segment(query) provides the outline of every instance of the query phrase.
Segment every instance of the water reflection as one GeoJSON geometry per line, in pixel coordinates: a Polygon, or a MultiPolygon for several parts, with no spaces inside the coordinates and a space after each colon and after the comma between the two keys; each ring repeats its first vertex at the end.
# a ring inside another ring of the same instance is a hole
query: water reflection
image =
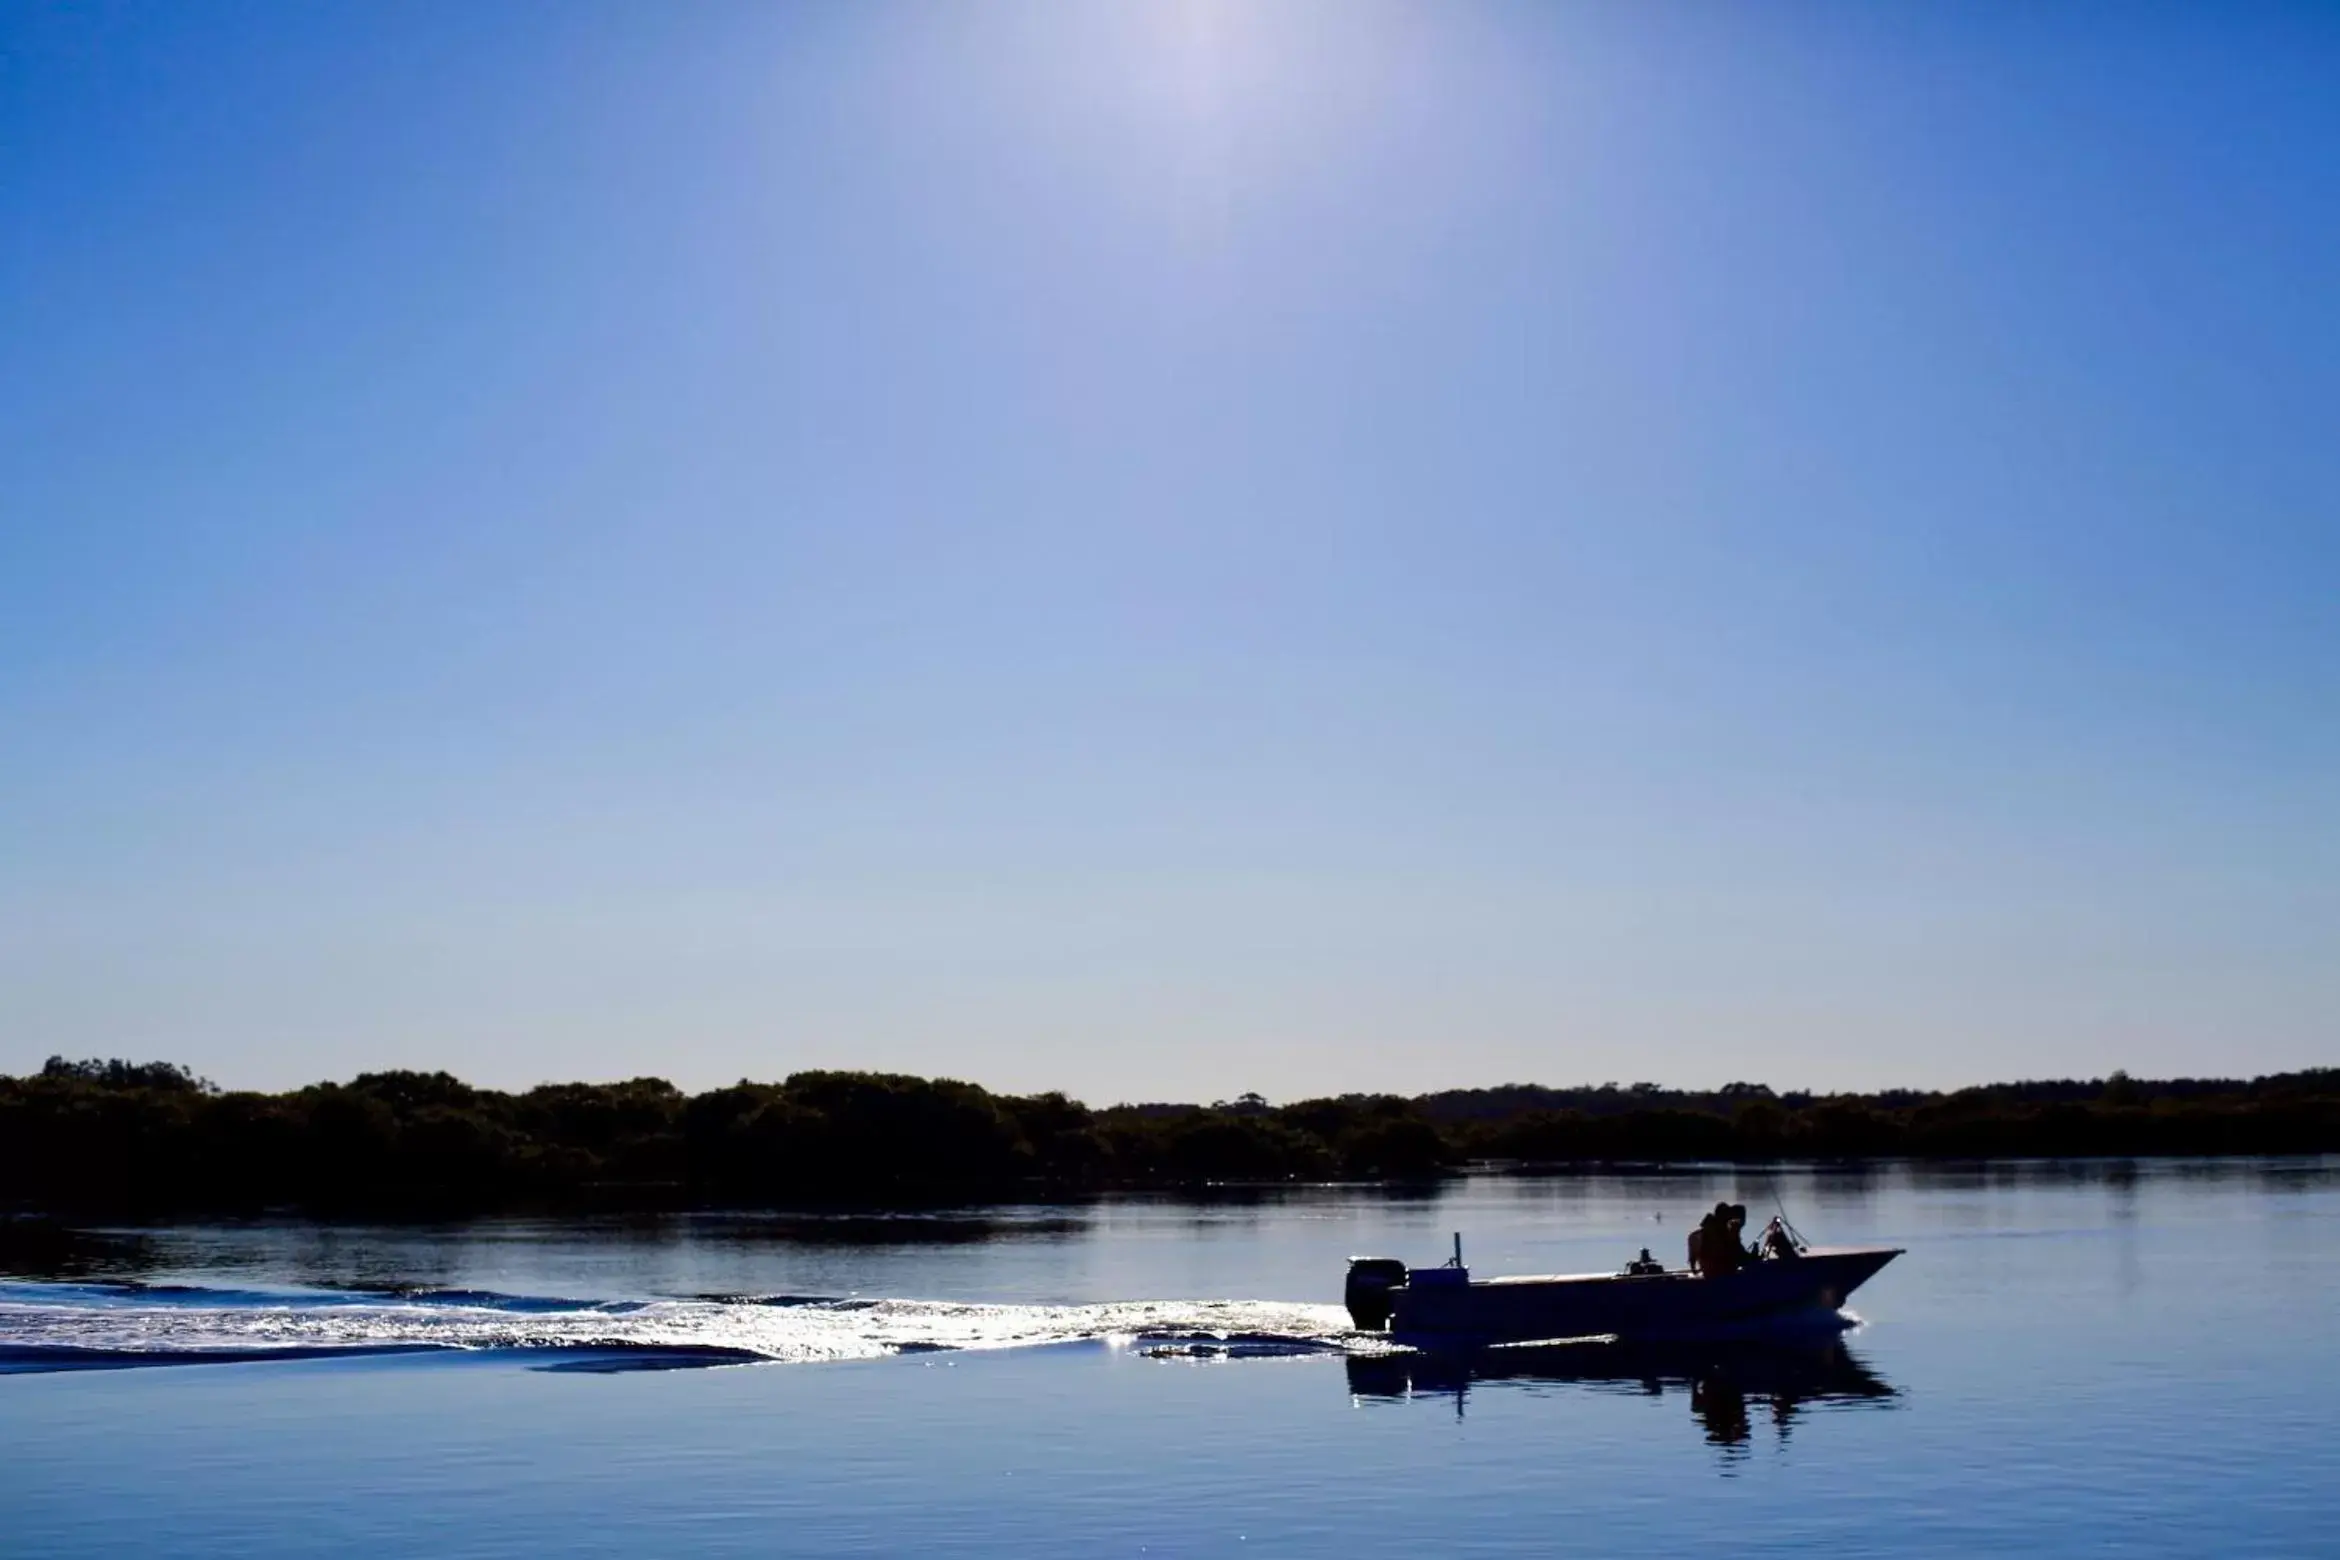
{"type": "Polygon", "coordinates": [[[670,1216],[661,1222],[665,1232],[681,1231],[702,1242],[764,1243],[809,1246],[925,1246],[974,1244],[1008,1239],[1056,1237],[1087,1234],[1092,1222],[1085,1214],[1037,1210],[1029,1212],[946,1214],[942,1213],[786,1214],[670,1216]]]}
{"type": "Polygon", "coordinates": [[[0,1275],[71,1280],[136,1276],[156,1266],[152,1243],[139,1233],[81,1230],[43,1219],[0,1218],[0,1275]]]}
{"type": "Polygon", "coordinates": [[[1473,1387],[1484,1383],[1569,1385],[1655,1397],[1688,1391],[1691,1412],[1710,1444],[1727,1449],[1743,1448],[1751,1439],[1756,1415],[1765,1415],[1782,1441],[1807,1405],[1837,1403],[1893,1407],[1902,1395],[1840,1341],[1832,1340],[1823,1344],[1721,1343],[1704,1345],[1591,1342],[1481,1350],[1466,1354],[1399,1354],[1351,1357],[1346,1363],[1350,1392],[1359,1398],[1450,1401],[1460,1417],[1473,1387]]]}
{"type": "Polygon", "coordinates": [[[173,1268],[233,1272],[257,1266],[286,1271],[290,1277],[326,1281],[345,1278],[352,1253],[388,1256],[400,1281],[427,1280],[433,1255],[495,1247],[559,1246],[653,1248],[662,1246],[939,1247],[1087,1235],[1094,1225],[1085,1209],[1033,1208],[955,1212],[673,1214],[537,1220],[501,1218],[449,1223],[378,1224],[259,1219],[137,1228],[82,1228],[38,1217],[0,1218],[0,1274],[40,1278],[137,1277],[173,1268]]]}

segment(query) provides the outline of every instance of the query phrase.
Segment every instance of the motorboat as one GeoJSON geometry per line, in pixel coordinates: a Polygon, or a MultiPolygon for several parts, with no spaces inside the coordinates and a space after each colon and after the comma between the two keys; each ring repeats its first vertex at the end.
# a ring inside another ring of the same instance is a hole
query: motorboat
{"type": "Polygon", "coordinates": [[[1388,1333],[1394,1342],[1419,1347],[1537,1342],[1599,1337],[1662,1339],[1717,1337],[1801,1327],[1847,1325],[1840,1311],[1852,1293],[1903,1251],[1892,1247],[1819,1247],[1787,1242],[1767,1255],[1747,1257],[1731,1271],[1709,1274],[1667,1269],[1646,1257],[1615,1273],[1474,1278],[1462,1259],[1459,1233],[1453,1257],[1440,1267],[1414,1268],[1391,1258],[1352,1258],[1343,1295],[1354,1325],[1362,1331],[1388,1333]]]}

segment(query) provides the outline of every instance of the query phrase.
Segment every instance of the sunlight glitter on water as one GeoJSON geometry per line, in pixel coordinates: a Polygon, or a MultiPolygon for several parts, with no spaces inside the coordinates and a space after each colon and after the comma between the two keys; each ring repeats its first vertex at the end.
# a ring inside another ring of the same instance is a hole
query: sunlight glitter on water
{"type": "Polygon", "coordinates": [[[470,1292],[349,1293],[27,1283],[0,1284],[0,1347],[21,1371],[64,1351],[148,1354],[181,1362],[215,1352],[373,1350],[394,1346],[461,1349],[680,1350],[778,1362],[847,1361],[914,1352],[1016,1348],[1090,1340],[1202,1342],[1296,1351],[1339,1348],[1348,1323],[1339,1307],[1264,1301],[1139,1301],[1063,1306],[975,1304],[899,1299],[734,1296],[604,1303],[470,1292]]]}

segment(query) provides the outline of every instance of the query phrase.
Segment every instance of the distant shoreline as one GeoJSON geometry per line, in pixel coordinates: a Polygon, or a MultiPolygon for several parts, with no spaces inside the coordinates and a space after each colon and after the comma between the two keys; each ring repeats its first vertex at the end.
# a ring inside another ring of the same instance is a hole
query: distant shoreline
{"type": "Polygon", "coordinates": [[[1311,1182],[1406,1183],[1473,1170],[1518,1174],[1784,1163],[2294,1155],[2340,1152],[2340,1068],[2241,1080],[2111,1078],[2003,1083],[1956,1091],[1815,1095],[1738,1082],[1715,1091],[1518,1085],[1407,1097],[1355,1095],[1271,1105],[1255,1096],[1209,1105],[1124,1105],[1095,1110],[1058,1094],[1007,1097],[958,1080],[823,1071],[687,1095],[660,1079],[547,1085],[517,1093],[476,1089],[445,1073],[384,1072],[278,1094],[222,1092],[173,1064],[52,1060],[39,1075],[0,1078],[0,1209],[65,1217],[277,1213],[314,1216],[458,1216],[502,1212],[856,1209],[1025,1201],[1129,1191],[1206,1192],[1311,1182]]]}

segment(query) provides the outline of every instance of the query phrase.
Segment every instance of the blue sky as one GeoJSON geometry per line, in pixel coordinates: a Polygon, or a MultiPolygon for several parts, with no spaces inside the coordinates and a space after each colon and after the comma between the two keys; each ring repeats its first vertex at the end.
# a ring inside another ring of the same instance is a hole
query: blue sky
{"type": "Polygon", "coordinates": [[[694,1086],[827,1064],[897,1068],[1109,1100],[1604,1079],[1852,1087],[2091,1073],[2253,1073],[2340,1058],[2340,13],[2304,6],[632,5],[13,6],[0,42],[0,1071],[60,1053],[165,1056],[250,1087],[417,1065],[501,1084],[657,1072],[694,1086]]]}

